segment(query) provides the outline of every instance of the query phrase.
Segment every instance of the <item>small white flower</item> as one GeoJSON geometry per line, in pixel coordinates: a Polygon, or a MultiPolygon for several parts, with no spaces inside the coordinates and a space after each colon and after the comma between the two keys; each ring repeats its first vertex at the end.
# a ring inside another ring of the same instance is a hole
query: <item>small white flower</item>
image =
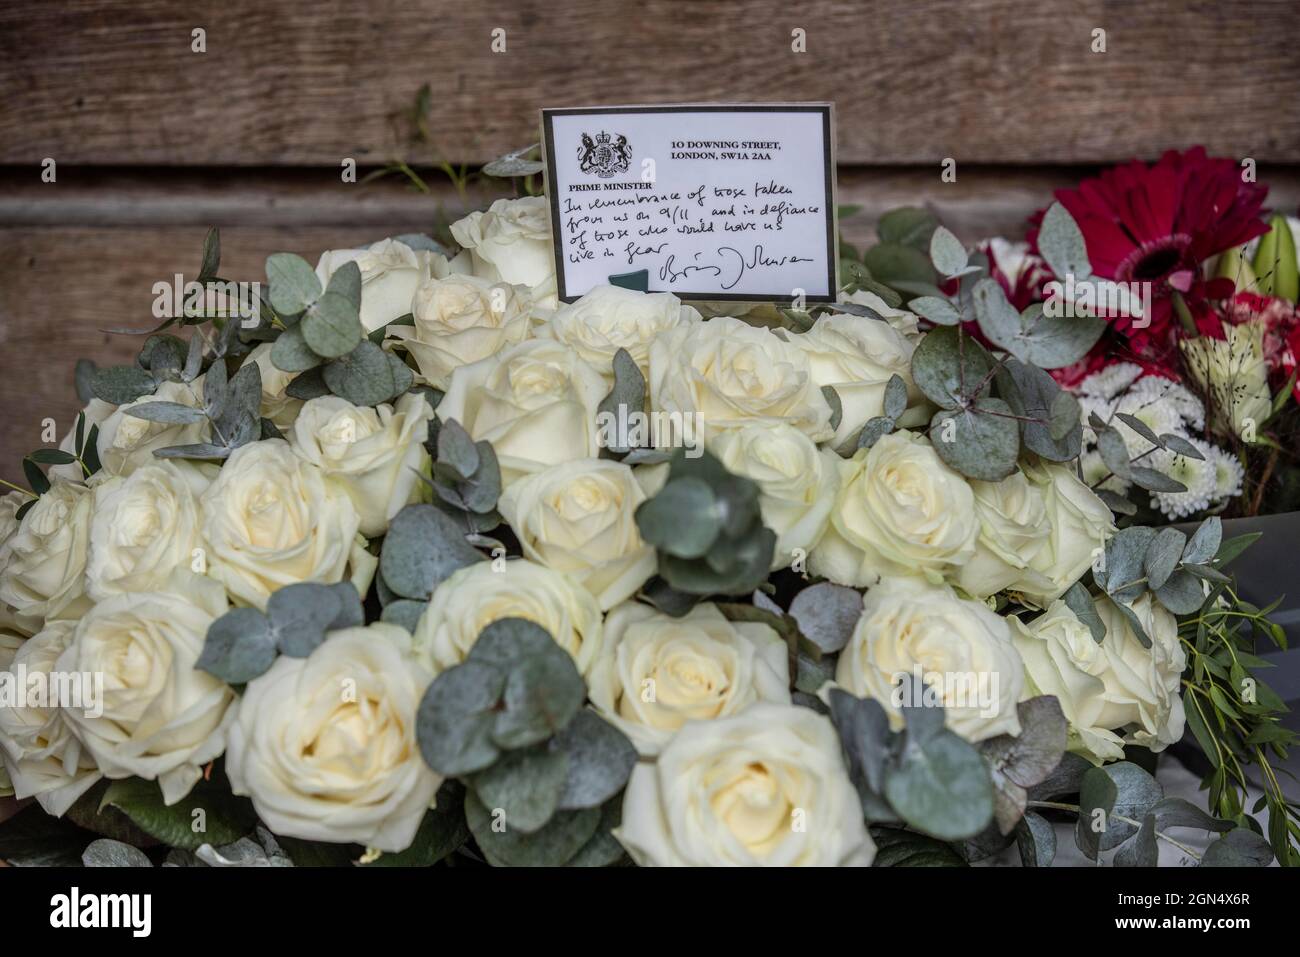
{"type": "Polygon", "coordinates": [[[1215,469],[1215,486],[1214,497],[1219,500],[1229,499],[1241,494],[1244,475],[1243,467],[1236,456],[1216,446],[1210,446],[1209,458],[1215,469]]]}
{"type": "Polygon", "coordinates": [[[1202,440],[1191,437],[1187,439],[1206,457],[1200,460],[1187,456],[1180,455],[1168,450],[1159,450],[1150,457],[1152,467],[1186,486],[1187,490],[1182,492],[1151,492],[1151,504],[1170,518],[1178,518],[1191,515],[1207,509],[1215,498],[1216,480],[1216,469],[1210,455],[1214,448],[1202,440]]]}
{"type": "Polygon", "coordinates": [[[1113,399],[1128,388],[1142,373],[1141,367],[1135,364],[1121,362],[1107,366],[1092,374],[1079,383],[1078,392],[1090,398],[1113,399]]]}
{"type": "Polygon", "coordinates": [[[1193,430],[1203,429],[1205,411],[1203,403],[1197,396],[1181,384],[1159,376],[1149,375],[1136,381],[1129,394],[1159,398],[1169,405],[1193,430]]]}

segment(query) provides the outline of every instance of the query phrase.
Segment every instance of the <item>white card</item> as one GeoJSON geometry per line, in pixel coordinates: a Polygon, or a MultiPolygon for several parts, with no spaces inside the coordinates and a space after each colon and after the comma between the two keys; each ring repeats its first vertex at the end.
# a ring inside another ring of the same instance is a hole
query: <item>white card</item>
{"type": "Polygon", "coordinates": [[[542,110],[543,141],[560,299],[570,302],[613,277],[647,270],[646,289],[671,292],[684,299],[759,301],[834,301],[837,287],[837,249],[831,104],[783,104],[779,105],[626,107],[542,110]]]}

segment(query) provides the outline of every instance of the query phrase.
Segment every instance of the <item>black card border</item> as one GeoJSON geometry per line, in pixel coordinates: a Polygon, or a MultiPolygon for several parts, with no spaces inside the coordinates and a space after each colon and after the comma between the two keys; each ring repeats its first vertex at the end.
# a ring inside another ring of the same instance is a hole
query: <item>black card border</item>
{"type": "MultiPolygon", "coordinates": [[[[577,108],[544,108],[540,110],[543,161],[547,198],[550,207],[558,299],[569,304],[581,297],[566,295],[560,230],[552,117],[559,115],[590,115],[640,113],[724,112],[808,112],[822,114],[825,159],[824,182],[827,205],[827,233],[828,295],[805,295],[807,302],[836,302],[838,290],[838,226],[835,166],[834,103],[711,104],[638,105],[577,108]]],[[[778,295],[693,292],[675,290],[671,293],[683,301],[773,303],[790,302],[788,291],[778,295]]]]}

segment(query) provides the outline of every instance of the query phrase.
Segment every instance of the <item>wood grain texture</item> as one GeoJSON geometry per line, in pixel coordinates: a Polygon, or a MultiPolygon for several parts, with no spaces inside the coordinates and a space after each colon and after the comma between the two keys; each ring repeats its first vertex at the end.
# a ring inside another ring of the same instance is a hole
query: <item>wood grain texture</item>
{"type": "Polygon", "coordinates": [[[628,103],[829,99],[837,104],[840,161],[849,164],[933,163],[948,155],[963,163],[1099,163],[1202,141],[1213,151],[1271,161],[1300,161],[1300,77],[1295,0],[1122,2],[1118,0],[873,0],[869,2],[760,0],[652,0],[623,4],[599,0],[366,0],[321,0],[308,4],[244,0],[207,4],[162,0],[9,0],[0,9],[0,163],[32,165],[52,156],[62,164],[312,165],[336,168],[344,156],[374,162],[406,151],[396,114],[410,107],[422,83],[433,85],[430,131],[442,157],[477,162],[536,140],[538,107],[628,103]],[[191,53],[191,29],[206,29],[207,53],[191,53]],[[1092,30],[1106,30],[1107,53],[1091,53],[1092,30]],[[794,29],[806,30],[807,53],[791,52],[794,29]],[[506,52],[490,51],[495,28],[505,29],[506,52]]]}

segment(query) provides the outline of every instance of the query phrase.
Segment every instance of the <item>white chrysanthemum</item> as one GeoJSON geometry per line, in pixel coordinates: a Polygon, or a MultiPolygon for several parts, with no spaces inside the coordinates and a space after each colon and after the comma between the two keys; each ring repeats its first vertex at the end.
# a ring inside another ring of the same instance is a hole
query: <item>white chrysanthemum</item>
{"type": "Polygon", "coordinates": [[[1151,505],[1170,518],[1181,518],[1207,509],[1215,498],[1216,482],[1216,468],[1210,456],[1214,448],[1202,440],[1193,437],[1188,439],[1206,458],[1200,460],[1161,449],[1150,456],[1151,467],[1186,486],[1186,492],[1151,492],[1151,505]]]}
{"type": "Polygon", "coordinates": [[[1120,362],[1112,364],[1086,377],[1078,386],[1078,392],[1090,398],[1113,399],[1128,388],[1142,373],[1142,368],[1136,364],[1120,362]]]}
{"type": "MultiPolygon", "coordinates": [[[[1158,393],[1148,393],[1131,390],[1115,403],[1115,412],[1131,415],[1145,425],[1158,436],[1169,433],[1183,434],[1183,417],[1174,402],[1158,393]]],[[[1153,444],[1117,416],[1110,422],[1121,434],[1131,457],[1143,455],[1153,449],[1153,444]]]]}
{"type": "Polygon", "coordinates": [[[1238,458],[1229,452],[1216,446],[1209,446],[1209,452],[1207,456],[1215,470],[1215,482],[1214,499],[1225,500],[1241,494],[1244,475],[1243,468],[1238,458]]]}
{"type": "Polygon", "coordinates": [[[1136,381],[1129,392],[1129,396],[1140,396],[1148,399],[1157,398],[1165,405],[1173,409],[1184,422],[1194,430],[1201,430],[1204,426],[1204,406],[1201,399],[1181,384],[1159,376],[1147,375],[1136,381]]]}

